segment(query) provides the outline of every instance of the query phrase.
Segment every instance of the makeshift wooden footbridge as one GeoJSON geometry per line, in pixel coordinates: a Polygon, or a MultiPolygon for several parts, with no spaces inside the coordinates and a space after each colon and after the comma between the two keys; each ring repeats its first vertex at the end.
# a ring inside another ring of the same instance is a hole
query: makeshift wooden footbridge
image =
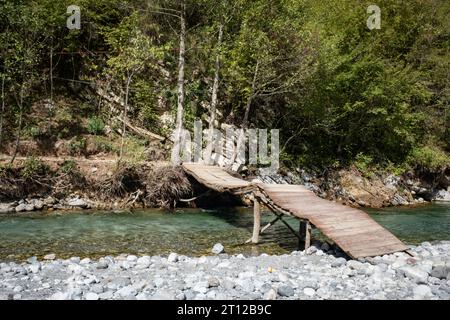
{"type": "Polygon", "coordinates": [[[305,248],[310,247],[311,237],[311,228],[316,227],[325,235],[334,242],[346,253],[353,258],[376,256],[408,250],[408,247],[392,234],[376,222],[367,214],[360,210],[320,198],[304,187],[299,185],[253,183],[232,176],[220,167],[186,163],[182,165],[186,173],[205,186],[218,192],[228,192],[235,195],[242,195],[247,194],[253,199],[254,207],[254,220],[253,237],[246,242],[258,243],[260,234],[276,222],[281,220],[304,244],[305,248]],[[274,220],[261,229],[261,216],[260,207],[262,203],[276,215],[274,220]],[[298,233],[287,223],[282,219],[283,215],[292,216],[300,220],[300,225],[298,233]]]}

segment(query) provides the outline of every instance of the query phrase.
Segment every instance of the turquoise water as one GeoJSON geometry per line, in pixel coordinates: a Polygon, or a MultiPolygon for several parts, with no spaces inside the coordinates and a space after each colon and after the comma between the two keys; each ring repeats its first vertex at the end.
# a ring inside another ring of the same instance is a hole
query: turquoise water
{"type": "MultiPolygon", "coordinates": [[[[147,210],[132,212],[75,212],[17,215],[0,215],[0,260],[23,259],[34,255],[41,257],[48,253],[56,253],[59,257],[82,256],[96,257],[112,254],[128,253],[158,255],[173,252],[190,255],[200,255],[209,253],[212,246],[218,242],[222,243],[230,253],[258,254],[264,252],[272,254],[286,253],[296,249],[298,241],[281,222],[272,227],[263,235],[261,244],[257,246],[242,245],[251,235],[253,219],[251,208],[228,208],[215,210],[187,209],[169,213],[158,210],[147,210]]],[[[423,241],[450,240],[450,204],[433,204],[412,208],[392,208],[368,211],[373,218],[407,243],[418,243],[423,241]]],[[[273,215],[265,211],[262,221],[266,223],[273,219],[273,215]]],[[[295,230],[298,226],[297,220],[286,218],[295,230]]],[[[317,230],[312,236],[322,238],[317,230]]]]}

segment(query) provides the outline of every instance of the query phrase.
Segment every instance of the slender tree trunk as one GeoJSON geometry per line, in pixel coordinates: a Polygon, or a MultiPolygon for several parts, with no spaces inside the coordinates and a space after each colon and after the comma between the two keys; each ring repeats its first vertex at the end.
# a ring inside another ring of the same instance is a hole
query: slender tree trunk
{"type": "Polygon", "coordinates": [[[126,131],[127,115],[128,105],[129,91],[132,75],[129,75],[127,78],[125,93],[124,109],[123,114],[123,121],[122,134],[121,141],[120,154],[118,164],[122,161],[123,156],[124,142],[126,131]]]}
{"type": "Polygon", "coordinates": [[[253,101],[254,95],[256,91],[257,80],[259,68],[259,62],[258,60],[255,67],[254,78],[253,76],[252,86],[252,90],[247,102],[245,113],[243,121],[243,127],[244,129],[248,127],[248,122],[251,105],[253,101]]]}
{"type": "Polygon", "coordinates": [[[53,109],[53,104],[54,106],[53,99],[53,39],[52,41],[50,51],[50,108],[53,109]]]}
{"type": "Polygon", "coordinates": [[[14,152],[10,162],[11,166],[13,164],[17,155],[20,144],[21,132],[23,117],[23,105],[24,85],[22,82],[21,88],[19,102],[19,121],[17,129],[16,137],[15,146],[14,152]]]}
{"type": "Polygon", "coordinates": [[[223,31],[224,25],[222,22],[219,28],[219,33],[217,47],[218,52],[217,52],[215,64],[215,73],[213,86],[212,93],[210,113],[209,129],[208,136],[208,142],[206,156],[206,162],[210,163],[211,159],[213,143],[213,137],[215,122],[216,111],[218,102],[218,94],[220,78],[220,65],[221,47],[223,36],[223,31]]]}
{"type": "MultiPolygon", "coordinates": [[[[247,101],[244,118],[242,123],[242,127],[243,129],[247,129],[248,127],[249,113],[250,113],[251,105],[253,101],[255,94],[256,90],[258,73],[259,69],[259,59],[256,64],[255,69],[254,76],[252,82],[252,89],[247,101]]],[[[236,149],[233,153],[232,157],[230,160],[230,164],[228,165],[228,169],[232,168],[233,164],[236,160],[238,152],[240,149],[242,145],[242,143],[245,143],[245,138],[243,142],[242,139],[239,139],[237,145],[236,149]]]]}
{"type": "Polygon", "coordinates": [[[178,86],[178,96],[177,111],[175,132],[174,143],[174,147],[172,151],[172,161],[175,165],[180,164],[181,138],[182,131],[183,127],[184,105],[185,99],[185,89],[184,85],[185,79],[185,64],[186,42],[186,30],[185,9],[185,5],[184,0],[181,5],[180,25],[181,29],[180,36],[179,61],[178,86]]]}
{"type": "Polygon", "coordinates": [[[5,108],[5,100],[4,93],[5,79],[5,75],[3,75],[2,78],[1,94],[2,100],[2,104],[0,118],[0,149],[1,149],[3,137],[3,124],[5,108]]]}

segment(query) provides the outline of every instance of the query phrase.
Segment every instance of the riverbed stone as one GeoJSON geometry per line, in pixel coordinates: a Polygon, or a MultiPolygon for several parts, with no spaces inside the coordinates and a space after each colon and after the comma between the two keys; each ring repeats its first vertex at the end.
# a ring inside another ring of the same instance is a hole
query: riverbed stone
{"type": "Polygon", "coordinates": [[[212,253],[216,254],[220,254],[224,252],[224,246],[222,244],[218,243],[214,245],[212,249],[212,253]]]}
{"type": "Polygon", "coordinates": [[[280,296],[289,297],[290,297],[294,295],[294,290],[291,286],[287,285],[283,285],[278,288],[278,293],[280,296]]]}
{"type": "Polygon", "coordinates": [[[430,274],[433,277],[440,279],[446,279],[450,271],[450,268],[444,265],[438,265],[434,267],[433,268],[430,274]]]}
{"type": "Polygon", "coordinates": [[[169,263],[174,263],[178,261],[178,254],[176,253],[171,253],[168,257],[168,259],[167,259],[169,263]]]}
{"type": "Polygon", "coordinates": [[[48,254],[43,257],[44,260],[54,260],[56,259],[56,255],[52,253],[53,254],[48,254]]]}
{"type": "Polygon", "coordinates": [[[399,269],[400,273],[401,272],[407,277],[419,284],[425,284],[427,281],[428,277],[428,273],[416,267],[410,266],[405,266],[399,269]]]}
{"type": "Polygon", "coordinates": [[[338,258],[337,258],[331,263],[331,267],[340,267],[346,264],[347,262],[348,261],[344,258],[340,257],[338,258]]]}
{"type": "Polygon", "coordinates": [[[85,300],[99,300],[99,295],[97,293],[93,292],[90,292],[85,295],[85,300]]]}
{"type": "Polygon", "coordinates": [[[413,289],[414,297],[414,298],[419,299],[423,299],[423,298],[431,296],[432,294],[430,287],[426,285],[418,285],[413,289]]]}
{"type": "Polygon", "coordinates": [[[438,242],[425,247],[411,248],[420,253],[424,251],[439,253],[425,257],[417,257],[415,262],[410,264],[404,254],[393,254],[358,261],[336,258],[325,253],[321,256],[305,254],[301,252],[276,256],[267,254],[249,257],[234,255],[205,256],[201,258],[194,258],[179,256],[177,263],[169,262],[167,258],[159,256],[146,256],[133,258],[129,261],[126,254],[114,258],[109,256],[94,260],[83,260],[83,264],[78,258],[39,261],[34,257],[23,263],[17,262],[0,262],[0,297],[11,299],[20,294],[22,299],[71,299],[78,300],[90,298],[101,299],[180,299],[341,299],[448,299],[450,295],[450,281],[445,273],[450,265],[450,242],[438,242]],[[105,269],[98,268],[102,263],[109,266],[105,269]],[[141,268],[141,266],[151,263],[151,267],[141,268]],[[129,266],[125,269],[120,267],[125,263],[129,266]],[[394,268],[397,261],[402,261],[399,265],[394,268]],[[429,270],[432,265],[430,275],[424,270],[429,270]],[[224,261],[226,267],[219,267],[224,261]]]}
{"type": "Polygon", "coordinates": [[[26,209],[27,205],[25,203],[21,203],[23,204],[20,204],[15,207],[15,211],[19,213],[22,212],[26,211],[26,209]]]}
{"type": "Polygon", "coordinates": [[[312,288],[304,288],[303,291],[304,294],[311,297],[315,295],[316,291],[312,288]]]}
{"type": "Polygon", "coordinates": [[[73,198],[75,199],[69,199],[68,198],[67,203],[70,207],[87,208],[88,206],[87,202],[83,200],[78,198],[73,198]]]}

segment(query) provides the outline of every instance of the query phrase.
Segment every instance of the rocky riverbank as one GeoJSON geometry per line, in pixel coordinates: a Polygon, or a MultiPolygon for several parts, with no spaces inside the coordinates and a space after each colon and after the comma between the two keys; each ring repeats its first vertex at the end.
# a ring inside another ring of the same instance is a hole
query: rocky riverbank
{"type": "Polygon", "coordinates": [[[421,204],[432,201],[450,201],[450,176],[443,173],[439,178],[432,181],[411,171],[400,175],[373,172],[370,176],[364,175],[361,171],[354,167],[345,169],[320,172],[298,168],[284,174],[274,174],[270,173],[265,169],[259,169],[255,180],[260,182],[284,184],[283,183],[303,185],[321,197],[330,200],[339,202],[354,207],[371,207],[376,208],[392,206],[413,205],[421,204]]]}
{"type": "MultiPolygon", "coordinates": [[[[95,261],[74,257],[63,261],[51,254],[46,256],[43,262],[31,257],[27,262],[0,263],[0,299],[85,299],[89,300],[108,299],[255,299],[433,299],[450,299],[450,240],[433,244],[427,243],[411,247],[412,257],[404,252],[356,261],[330,254],[327,245],[280,256],[269,256],[264,254],[254,257],[245,257],[241,255],[229,256],[223,253],[198,258],[182,256],[172,252],[168,257],[123,255],[115,257],[108,256],[95,261]]],[[[214,249],[217,254],[223,250],[217,244],[214,249]]]]}

